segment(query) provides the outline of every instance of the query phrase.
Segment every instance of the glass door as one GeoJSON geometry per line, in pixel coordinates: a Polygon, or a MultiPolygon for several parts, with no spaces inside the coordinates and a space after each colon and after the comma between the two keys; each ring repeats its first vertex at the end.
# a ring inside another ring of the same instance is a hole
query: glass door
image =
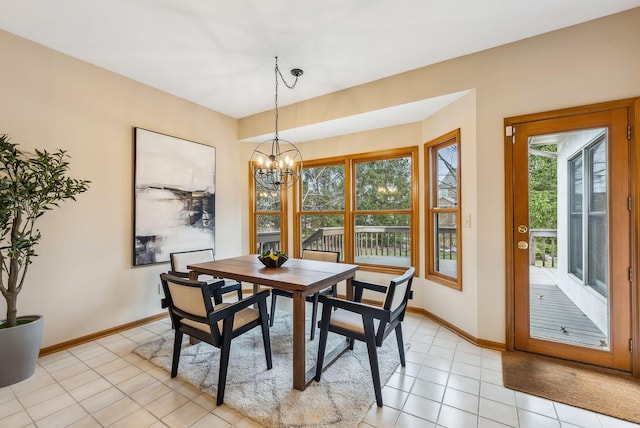
{"type": "Polygon", "coordinates": [[[631,365],[629,348],[631,307],[629,285],[631,218],[628,202],[629,198],[628,145],[626,135],[627,109],[609,111],[549,120],[534,121],[515,126],[514,151],[514,247],[513,252],[515,283],[515,348],[630,371],[631,365]]]}

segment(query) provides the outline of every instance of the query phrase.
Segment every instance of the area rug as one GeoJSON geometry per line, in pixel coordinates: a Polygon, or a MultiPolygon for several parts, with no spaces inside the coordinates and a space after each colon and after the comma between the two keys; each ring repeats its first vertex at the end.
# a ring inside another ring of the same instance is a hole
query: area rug
{"type": "Polygon", "coordinates": [[[570,405],[582,408],[640,424],[640,382],[625,374],[588,365],[571,362],[519,352],[503,352],[502,358],[503,364],[503,379],[505,387],[570,405]]]}
{"type": "MultiPolygon", "coordinates": [[[[292,316],[279,313],[273,326],[270,330],[273,362],[273,369],[267,370],[260,328],[233,339],[224,400],[225,404],[266,427],[356,427],[375,400],[366,344],[356,342],[353,352],[348,350],[324,371],[320,382],[313,381],[303,392],[292,389],[292,316]]],[[[206,393],[216,397],[219,363],[219,350],[205,343],[190,345],[185,338],[181,354],[178,376],[206,393]]],[[[134,350],[137,354],[170,372],[173,341],[173,330],[160,338],[144,344],[134,350]]],[[[399,357],[395,337],[389,337],[378,351],[382,385],[386,383],[399,364],[399,357]]],[[[307,341],[307,369],[316,363],[317,353],[318,333],[314,342],[307,341]]],[[[346,339],[330,332],[326,350],[331,349],[346,339]]]]}

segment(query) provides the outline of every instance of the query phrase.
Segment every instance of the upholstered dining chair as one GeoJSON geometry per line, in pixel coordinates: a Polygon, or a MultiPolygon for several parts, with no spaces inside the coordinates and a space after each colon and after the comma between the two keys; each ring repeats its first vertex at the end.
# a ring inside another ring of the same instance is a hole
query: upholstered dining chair
{"type": "Polygon", "coordinates": [[[395,330],[401,365],[405,366],[405,357],[401,323],[404,318],[408,300],[413,297],[411,287],[415,270],[412,266],[400,276],[391,280],[389,286],[353,280],[352,284],[354,288],[354,301],[345,300],[327,296],[321,296],[320,300],[323,304],[322,317],[320,323],[320,333],[315,380],[319,382],[321,378],[328,332],[333,332],[348,338],[349,342],[349,348],[353,350],[355,340],[364,341],[367,346],[377,406],[383,407],[377,350],[391,332],[395,330]],[[383,307],[361,303],[364,289],[386,294],[383,307]]]}
{"type": "MultiPolygon", "coordinates": [[[[214,260],[214,252],[212,248],[205,249],[175,252],[170,254],[171,269],[168,273],[172,275],[184,278],[189,278],[189,273],[187,266],[191,264],[201,263],[214,260]]],[[[238,300],[243,299],[242,288],[242,284],[236,280],[230,279],[224,279],[225,284],[214,292],[214,302],[218,304],[222,303],[222,295],[231,292],[236,292],[238,300]]],[[[217,282],[220,278],[202,275],[197,279],[213,283],[217,282]]]]}
{"type": "Polygon", "coordinates": [[[218,378],[217,405],[223,404],[229,358],[232,339],[256,327],[261,326],[267,369],[272,369],[272,358],[266,301],[270,290],[265,290],[249,297],[230,303],[214,304],[211,288],[220,287],[224,282],[220,280],[213,285],[203,281],[197,281],[186,279],[163,273],[160,276],[166,299],[169,313],[175,333],[171,373],[171,378],[177,376],[183,333],[210,344],[220,349],[220,361],[218,378]],[[257,310],[251,306],[257,304],[257,310]]]}
{"type": "MultiPolygon", "coordinates": [[[[331,294],[333,297],[337,297],[337,284],[332,285],[332,286],[306,297],[306,301],[312,303],[312,314],[310,340],[314,340],[317,320],[317,312],[319,295],[327,295],[331,294]]],[[[303,259],[332,262],[336,263],[339,262],[339,252],[304,249],[302,255],[303,259]]],[[[270,325],[273,327],[277,296],[281,296],[291,298],[293,297],[292,293],[288,291],[279,289],[272,289],[270,320],[270,325]]]]}

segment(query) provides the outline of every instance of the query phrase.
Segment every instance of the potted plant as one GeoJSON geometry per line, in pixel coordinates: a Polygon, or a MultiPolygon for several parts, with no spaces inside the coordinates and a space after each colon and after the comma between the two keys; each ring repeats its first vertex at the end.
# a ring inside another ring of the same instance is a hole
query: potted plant
{"type": "Polygon", "coordinates": [[[35,248],[41,238],[41,233],[35,226],[37,219],[66,200],[75,200],[75,196],[87,190],[89,181],[70,178],[66,175],[69,169],[68,155],[63,149],[52,152],[36,149],[34,153],[23,152],[4,133],[0,135],[0,290],[7,303],[7,312],[5,320],[0,319],[0,387],[12,384],[28,378],[34,373],[42,337],[42,316],[38,315],[18,317],[17,312],[17,298],[25,283],[25,277],[32,259],[36,255],[35,248]]]}

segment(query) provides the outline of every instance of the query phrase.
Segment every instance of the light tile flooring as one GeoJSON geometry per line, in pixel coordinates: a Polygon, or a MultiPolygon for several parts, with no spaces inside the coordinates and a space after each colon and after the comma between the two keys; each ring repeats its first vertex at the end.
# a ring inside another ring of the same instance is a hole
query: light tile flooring
{"type": "MultiPolygon", "coordinates": [[[[216,407],[214,399],[176,378],[170,379],[169,374],[131,352],[137,345],[169,330],[171,326],[167,318],[40,358],[35,376],[10,387],[0,388],[0,427],[194,427],[260,427],[225,405],[216,407]]],[[[501,357],[499,352],[477,347],[426,317],[409,313],[404,323],[405,338],[411,343],[405,368],[399,367],[383,389],[385,407],[377,408],[374,403],[358,428],[415,427],[534,427],[591,427],[606,428],[639,426],[602,415],[506,389],[502,386],[501,357]]]]}

